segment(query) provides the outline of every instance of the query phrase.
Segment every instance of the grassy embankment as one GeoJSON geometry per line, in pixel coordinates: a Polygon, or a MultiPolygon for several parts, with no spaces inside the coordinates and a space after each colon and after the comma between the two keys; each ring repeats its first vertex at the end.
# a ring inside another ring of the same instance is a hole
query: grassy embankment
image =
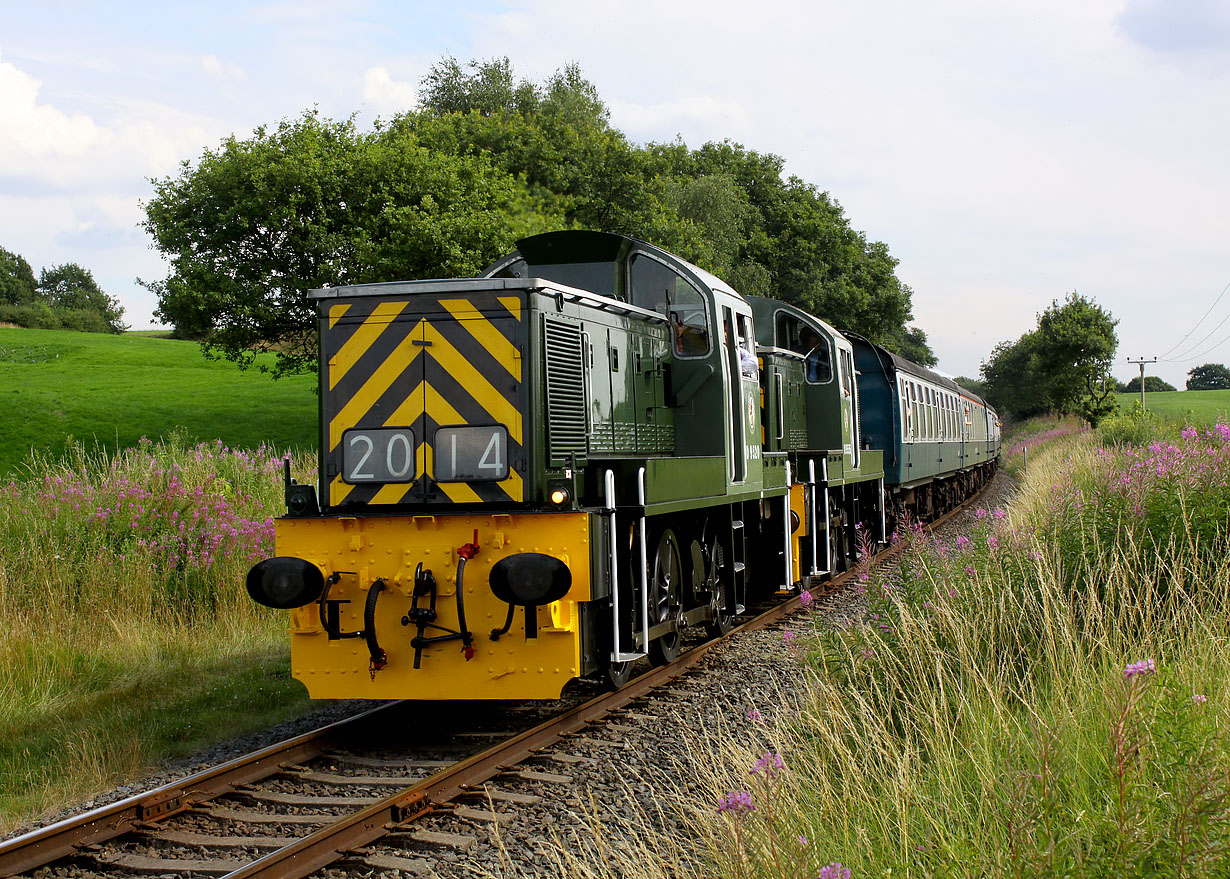
{"type": "Polygon", "coordinates": [[[0,328],[0,405],[9,415],[0,420],[0,477],[14,474],[34,449],[57,459],[77,440],[93,450],[96,443],[110,451],[134,446],[143,435],[155,440],[177,429],[193,441],[221,439],[232,448],[254,448],[265,442],[277,448],[313,449],[316,442],[317,406],[313,376],[297,376],[276,381],[256,372],[241,372],[231,363],[205,361],[195,343],[132,334],[120,336],[54,331],[0,328]]]}
{"type": "MultiPolygon", "coordinates": [[[[13,415],[0,422],[0,461],[10,474],[0,481],[0,665],[0,833],[45,810],[74,802],[157,764],[300,712],[308,706],[301,687],[289,678],[284,615],[254,606],[240,584],[249,563],[272,550],[270,517],[281,508],[281,467],[285,445],[310,446],[315,430],[315,399],[309,378],[275,383],[262,375],[204,361],[192,344],[163,340],[0,329],[0,389],[13,415]],[[165,444],[140,440],[176,432],[165,444]],[[102,446],[133,446],[117,454],[97,447],[102,446]],[[66,430],[85,441],[74,445],[62,435],[66,430]],[[233,450],[227,444],[254,446],[256,451],[233,450]]],[[[308,479],[314,462],[309,451],[294,460],[297,478],[308,479]]]]}
{"type": "Polygon", "coordinates": [[[798,714],[744,739],[713,733],[709,741],[680,743],[687,765],[658,774],[656,798],[683,829],[663,836],[658,817],[630,814],[628,824],[641,827],[627,850],[596,837],[589,853],[563,855],[571,874],[666,876],[791,877],[1230,876],[1230,501],[1230,427],[1178,432],[1146,420],[1134,444],[1102,445],[1101,440],[1134,432],[1113,423],[1108,432],[1061,437],[1035,452],[1010,510],[983,511],[974,537],[938,540],[911,531],[905,555],[890,571],[862,576],[870,607],[868,624],[838,632],[803,624],[781,646],[813,685],[798,714]],[[709,794],[699,799],[687,789],[697,774],[709,794]]]}
{"type": "MultiPolygon", "coordinates": [[[[1146,405],[1149,412],[1164,419],[1199,425],[1210,425],[1218,421],[1230,423],[1230,390],[1211,390],[1207,391],[1186,391],[1146,392],[1146,405]]],[[[1140,401],[1140,394],[1117,394],[1120,410],[1128,411],[1140,401]]]]}

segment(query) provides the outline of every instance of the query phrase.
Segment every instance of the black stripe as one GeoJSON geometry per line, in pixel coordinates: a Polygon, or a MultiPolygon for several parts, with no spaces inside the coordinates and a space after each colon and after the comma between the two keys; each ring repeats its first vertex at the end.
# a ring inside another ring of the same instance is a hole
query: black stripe
{"type": "MultiPolygon", "coordinates": [[[[483,406],[462,386],[458,380],[433,358],[428,357],[426,367],[426,380],[434,389],[463,419],[466,424],[482,425],[503,423],[491,413],[487,412],[483,406]]],[[[509,435],[509,453],[511,461],[514,452],[519,455],[522,449],[520,444],[509,435]]],[[[524,433],[526,419],[523,413],[522,424],[524,433]]],[[[518,401],[514,400],[513,405],[519,411],[518,401]]]]}
{"type": "MultiPolygon", "coordinates": [[[[329,391],[328,410],[331,416],[335,416],[363,387],[391,356],[394,350],[406,340],[415,329],[418,321],[403,321],[399,319],[384,330],[380,335],[350,368],[333,389],[329,391]]],[[[413,373],[421,370],[416,359],[409,370],[413,373]]],[[[404,379],[404,373],[393,382],[394,388],[404,379]]]]}
{"type": "MultiPolygon", "coordinates": [[[[516,379],[503,364],[457,321],[435,321],[432,326],[458,353],[464,360],[471,364],[510,405],[517,406],[521,382],[516,379]]],[[[521,359],[524,371],[525,357],[521,359]]]]}
{"type": "Polygon", "coordinates": [[[343,301],[335,301],[325,308],[323,319],[325,331],[326,359],[334,357],[353,336],[381,302],[377,301],[353,300],[349,302],[343,301]],[[328,312],[332,307],[347,304],[351,306],[332,328],[328,327],[328,312]]]}

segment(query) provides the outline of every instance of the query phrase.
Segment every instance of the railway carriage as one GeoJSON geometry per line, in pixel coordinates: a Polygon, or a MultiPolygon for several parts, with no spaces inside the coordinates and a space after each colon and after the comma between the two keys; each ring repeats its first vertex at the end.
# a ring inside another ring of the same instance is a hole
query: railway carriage
{"type": "MultiPolygon", "coordinates": [[[[637,660],[670,661],[690,626],[721,634],[750,600],[792,591],[809,577],[842,570],[862,541],[885,539],[887,500],[918,489],[901,483],[925,435],[892,428],[894,420],[918,430],[934,410],[902,409],[900,378],[928,379],[899,361],[869,372],[866,356],[890,356],[783,302],[742,297],[720,279],[650,244],[603,232],[559,232],[528,238],[479,278],[347,286],[313,291],[319,326],[321,448],[317,486],[295,485],[287,475],[287,514],[276,521],[277,556],[254,565],[246,584],[254,601],[289,610],[292,671],[314,698],[556,698],[571,679],[589,676],[620,686],[637,660]]],[[[930,471],[932,481],[975,461],[971,447],[930,471]]]]}
{"type": "Polygon", "coordinates": [[[993,473],[1000,450],[998,417],[986,402],[951,379],[898,356],[856,334],[849,333],[862,399],[863,441],[870,447],[884,450],[886,479],[892,490],[890,507],[904,508],[925,519],[943,513],[980,488],[993,473]]]}

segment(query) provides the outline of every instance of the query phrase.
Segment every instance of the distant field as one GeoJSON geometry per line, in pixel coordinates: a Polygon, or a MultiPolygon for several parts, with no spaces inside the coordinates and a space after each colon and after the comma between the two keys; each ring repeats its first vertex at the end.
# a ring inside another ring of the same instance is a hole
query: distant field
{"type": "Polygon", "coordinates": [[[317,400],[313,376],[297,376],[274,381],[266,374],[240,370],[231,363],[205,361],[197,344],[137,334],[115,336],[72,332],[0,328],[0,405],[5,410],[0,421],[0,475],[13,474],[34,450],[56,456],[63,452],[70,438],[112,449],[135,445],[141,436],[157,439],[180,427],[193,440],[219,439],[233,447],[255,447],[264,442],[280,448],[310,449],[316,445],[317,400]]]}
{"type": "MultiPolygon", "coordinates": [[[[1201,391],[1146,392],[1146,405],[1149,411],[1170,420],[1181,421],[1189,420],[1195,424],[1211,424],[1217,421],[1227,422],[1230,411],[1230,390],[1201,391]]],[[[1118,395],[1120,407],[1126,410],[1141,399],[1139,393],[1118,395]]]]}

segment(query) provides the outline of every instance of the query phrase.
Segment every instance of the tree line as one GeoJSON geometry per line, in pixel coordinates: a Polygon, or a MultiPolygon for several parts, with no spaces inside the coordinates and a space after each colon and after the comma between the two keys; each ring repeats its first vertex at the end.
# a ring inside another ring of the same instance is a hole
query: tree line
{"type": "Polygon", "coordinates": [[[316,354],[313,313],[305,294],[310,288],[362,282],[474,275],[513,248],[520,237],[556,229],[581,228],[630,235],[664,247],[725,279],[742,293],[780,297],[927,366],[936,363],[923,331],[910,327],[912,290],[896,276],[897,261],[885,246],[853,228],[839,203],[827,192],[795,176],[783,176],[784,159],[727,141],[690,148],[681,141],[636,145],[611,124],[607,107],[576,65],[568,65],[540,84],[516,77],[508,58],[464,64],[445,56],[422,78],[417,107],[360,131],[353,117],[336,121],[311,110],[242,138],[231,137],[166,178],[155,180],[142,223],[171,266],[166,278],[142,283],[158,297],[157,315],[181,336],[200,340],[207,353],[251,365],[259,351],[276,352],[275,373],[314,369],[316,354]]]}
{"type": "Polygon", "coordinates": [[[125,310],[115,297],[108,296],[98,285],[91,271],[71,262],[42,269],[37,279],[30,264],[19,254],[0,248],[0,322],[36,329],[64,329],[89,332],[120,333],[128,328],[121,322],[125,310]]]}

